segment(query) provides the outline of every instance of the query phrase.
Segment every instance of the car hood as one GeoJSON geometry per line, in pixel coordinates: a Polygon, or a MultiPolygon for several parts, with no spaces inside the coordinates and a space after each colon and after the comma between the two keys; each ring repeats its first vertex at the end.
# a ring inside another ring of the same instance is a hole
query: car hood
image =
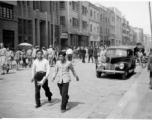
{"type": "Polygon", "coordinates": [[[110,63],[113,64],[121,62],[128,62],[129,60],[129,58],[125,57],[121,57],[111,56],[107,56],[106,59],[106,63],[110,63]]]}

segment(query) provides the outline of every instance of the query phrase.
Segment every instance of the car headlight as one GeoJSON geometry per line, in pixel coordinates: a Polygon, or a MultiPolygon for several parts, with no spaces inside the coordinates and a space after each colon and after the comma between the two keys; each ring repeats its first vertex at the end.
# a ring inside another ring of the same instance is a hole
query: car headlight
{"type": "Polygon", "coordinates": [[[122,69],[124,68],[124,63],[120,63],[119,68],[122,69]]]}
{"type": "Polygon", "coordinates": [[[102,62],[98,62],[97,65],[99,67],[103,66],[102,65],[102,62]]]}

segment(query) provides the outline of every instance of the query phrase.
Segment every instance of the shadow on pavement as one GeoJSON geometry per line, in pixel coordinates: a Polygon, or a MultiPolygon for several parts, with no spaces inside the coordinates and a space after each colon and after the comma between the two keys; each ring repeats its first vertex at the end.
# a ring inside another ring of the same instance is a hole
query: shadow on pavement
{"type": "Polygon", "coordinates": [[[70,110],[75,107],[79,105],[79,104],[83,104],[85,103],[77,102],[68,102],[67,106],[67,110],[70,110]]]}
{"type": "MultiPolygon", "coordinates": [[[[103,74],[100,78],[100,79],[104,78],[105,80],[107,78],[109,80],[123,80],[121,76],[122,75],[117,74],[107,75],[108,74],[103,74]]],[[[132,76],[140,74],[136,72],[132,73],[130,73],[127,78],[126,80],[129,80],[132,76]]]]}
{"type": "Polygon", "coordinates": [[[9,72],[6,74],[12,74],[17,72],[9,72]]]}
{"type": "Polygon", "coordinates": [[[56,104],[60,102],[60,99],[56,98],[55,98],[50,101],[52,102],[48,102],[48,100],[42,100],[41,106],[42,104],[42,106],[48,103],[50,104],[47,106],[51,106],[56,104]]]}

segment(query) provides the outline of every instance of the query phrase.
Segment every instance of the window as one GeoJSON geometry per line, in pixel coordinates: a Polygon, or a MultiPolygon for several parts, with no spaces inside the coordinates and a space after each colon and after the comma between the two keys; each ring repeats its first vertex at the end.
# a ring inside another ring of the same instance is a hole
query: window
{"type": "Polygon", "coordinates": [[[96,19],[96,12],[94,10],[94,19],[96,19]]]}
{"type": "Polygon", "coordinates": [[[83,6],[82,7],[82,13],[86,15],[87,13],[87,8],[83,6]]]}
{"type": "Polygon", "coordinates": [[[92,25],[90,25],[90,30],[92,33],[92,25]]]}
{"type": "Polygon", "coordinates": [[[98,33],[100,33],[99,27],[97,27],[98,29],[98,33]]]}
{"type": "Polygon", "coordinates": [[[72,4],[72,9],[76,11],[78,11],[78,3],[73,1],[72,4]]]}
{"type": "Polygon", "coordinates": [[[63,9],[65,8],[65,3],[66,2],[62,1],[60,3],[60,8],[63,9]]]}
{"type": "Polygon", "coordinates": [[[31,34],[32,34],[32,20],[28,20],[28,33],[31,34]]]}
{"type": "Polygon", "coordinates": [[[0,5],[0,17],[11,19],[13,19],[13,6],[12,5],[8,5],[8,4],[3,3],[1,4],[0,5]]]}
{"type": "Polygon", "coordinates": [[[100,33],[102,33],[102,27],[100,27],[100,33]]]}
{"type": "Polygon", "coordinates": [[[73,25],[74,27],[78,27],[78,19],[74,18],[73,19],[73,25]]]}
{"type": "Polygon", "coordinates": [[[18,26],[19,34],[23,33],[22,32],[22,20],[20,19],[18,19],[18,26]]]}
{"type": "Polygon", "coordinates": [[[106,52],[106,56],[115,56],[122,57],[122,56],[126,57],[127,55],[127,51],[126,50],[116,49],[111,49],[106,52]]]}
{"type": "Polygon", "coordinates": [[[97,20],[99,20],[99,13],[97,13],[97,20]]]}
{"type": "Polygon", "coordinates": [[[23,5],[24,7],[25,5],[25,1],[22,1],[23,5]]]}
{"type": "Polygon", "coordinates": [[[86,21],[82,21],[82,26],[83,28],[87,28],[87,22],[86,21]]]}
{"type": "Polygon", "coordinates": [[[30,6],[30,2],[29,4],[30,1],[27,1],[27,6],[30,6]]]}
{"type": "Polygon", "coordinates": [[[61,16],[60,19],[60,25],[66,26],[65,25],[65,16],[61,16]]]}
{"type": "Polygon", "coordinates": [[[17,1],[17,5],[20,6],[21,5],[21,1],[17,1]]]}
{"type": "Polygon", "coordinates": [[[90,15],[92,18],[92,10],[90,10],[90,15]]]}

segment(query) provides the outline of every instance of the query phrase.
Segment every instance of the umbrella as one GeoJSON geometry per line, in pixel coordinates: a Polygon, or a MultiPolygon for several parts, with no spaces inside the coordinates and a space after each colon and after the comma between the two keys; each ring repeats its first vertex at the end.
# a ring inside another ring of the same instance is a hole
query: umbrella
{"type": "Polygon", "coordinates": [[[23,48],[26,52],[29,48],[30,47],[32,47],[32,45],[28,43],[22,43],[18,45],[18,48],[22,50],[23,48]]]}
{"type": "Polygon", "coordinates": [[[19,46],[33,46],[31,44],[27,43],[23,43],[19,44],[19,46]]]}

